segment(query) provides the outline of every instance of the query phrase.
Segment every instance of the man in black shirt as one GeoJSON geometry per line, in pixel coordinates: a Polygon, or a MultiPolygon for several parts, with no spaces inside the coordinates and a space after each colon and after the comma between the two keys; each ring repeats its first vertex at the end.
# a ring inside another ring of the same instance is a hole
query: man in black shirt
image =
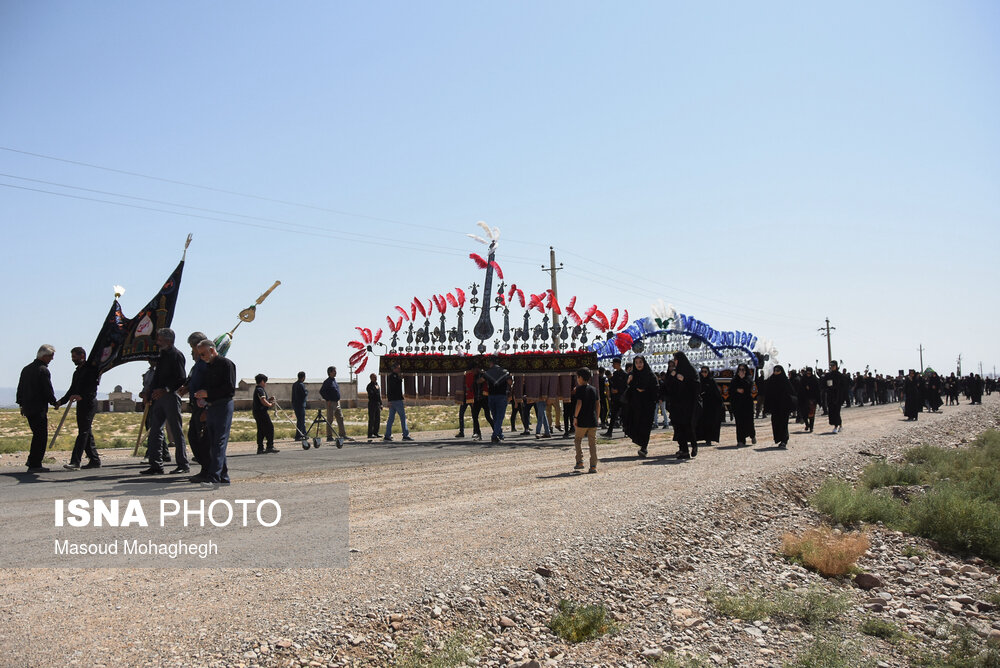
{"type": "Polygon", "coordinates": [[[48,405],[56,405],[48,364],[53,360],[55,348],[47,344],[41,346],[36,355],[36,359],[22,369],[16,393],[16,401],[19,405],[21,414],[27,419],[32,433],[32,438],[27,463],[28,473],[42,473],[50,470],[42,466],[47,443],[48,431],[47,415],[48,405]]]}
{"type": "Polygon", "coordinates": [[[628,385],[628,376],[622,368],[620,358],[614,358],[612,363],[614,371],[612,373],[609,385],[610,389],[610,413],[608,419],[608,427],[605,436],[611,437],[615,424],[619,419],[621,415],[622,402],[628,385]]]}
{"type": "Polygon", "coordinates": [[[86,351],[81,347],[74,347],[71,351],[71,358],[76,367],[72,377],[71,385],[64,396],[57,402],[60,406],[72,401],[77,402],[76,411],[78,434],[71,455],[69,464],[63,466],[68,469],[76,470],[81,468],[82,454],[86,452],[89,462],[82,467],[86,469],[99,468],[101,464],[92,433],[92,425],[96,411],[96,396],[99,380],[97,368],[86,360],[86,351]]]}
{"type": "Polygon", "coordinates": [[[208,461],[199,474],[191,478],[192,482],[229,484],[230,480],[228,473],[226,453],[233,413],[233,398],[236,386],[236,367],[232,361],[218,354],[215,344],[207,339],[198,344],[199,355],[207,365],[202,381],[202,389],[195,393],[196,398],[204,402],[206,410],[206,419],[204,436],[208,461]]]}
{"type": "Polygon", "coordinates": [[[252,414],[256,424],[257,454],[274,453],[280,452],[274,446],[274,427],[267,409],[274,405],[273,398],[268,396],[266,390],[266,385],[268,378],[265,374],[256,374],[255,379],[255,387],[252,400],[252,414]],[[267,445],[265,450],[265,441],[267,445]]]}
{"type": "Polygon", "coordinates": [[[843,390],[844,382],[844,378],[839,370],[837,361],[831,361],[829,365],[830,370],[824,377],[824,387],[826,394],[829,424],[833,427],[833,433],[839,433],[842,429],[841,410],[841,406],[845,400],[846,394],[843,390]]]}
{"type": "Polygon", "coordinates": [[[306,375],[304,371],[300,371],[297,375],[297,381],[292,385],[291,392],[291,400],[292,406],[296,419],[296,431],[295,440],[299,441],[306,440],[305,413],[307,405],[308,390],[305,386],[305,381],[306,375]]]}
{"type": "Polygon", "coordinates": [[[187,383],[184,355],[174,346],[175,332],[167,327],[157,331],[157,342],[160,352],[150,386],[152,403],[149,414],[149,433],[147,451],[150,465],[148,469],[141,471],[141,475],[162,475],[164,471],[162,465],[163,434],[162,427],[167,427],[168,439],[176,443],[175,457],[177,466],[171,473],[187,473],[189,469],[184,432],[181,421],[180,395],[176,392],[187,383]]]}
{"type": "Polygon", "coordinates": [[[391,372],[387,379],[386,386],[386,397],[390,407],[383,441],[392,441],[392,428],[396,414],[399,414],[402,428],[402,441],[414,441],[409,435],[405,412],[403,381],[401,374],[401,368],[399,362],[394,362],[391,366],[391,372]]]}
{"type": "Polygon", "coordinates": [[[592,376],[591,371],[585,367],[581,367],[576,373],[576,380],[577,386],[573,394],[574,402],[576,406],[574,415],[576,462],[574,469],[579,471],[584,468],[583,464],[582,441],[585,436],[588,440],[590,459],[588,473],[596,473],[598,460],[596,445],[596,436],[598,424],[598,396],[597,391],[589,382],[592,376]]]}
{"type": "Polygon", "coordinates": [[[368,403],[368,439],[378,438],[381,424],[380,416],[382,405],[381,393],[377,383],[377,375],[374,373],[370,373],[370,381],[366,388],[368,403]]]}
{"type": "Polygon", "coordinates": [[[498,443],[504,440],[503,431],[504,418],[506,414],[507,398],[510,382],[510,373],[498,364],[496,359],[492,359],[490,368],[486,370],[484,374],[488,387],[488,403],[493,422],[493,435],[491,439],[491,443],[498,443]]]}

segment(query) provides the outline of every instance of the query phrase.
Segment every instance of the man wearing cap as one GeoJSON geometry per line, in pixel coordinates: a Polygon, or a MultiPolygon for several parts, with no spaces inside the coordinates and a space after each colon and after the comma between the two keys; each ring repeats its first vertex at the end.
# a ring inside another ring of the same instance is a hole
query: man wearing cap
{"type": "Polygon", "coordinates": [[[320,395],[325,400],[327,409],[326,432],[326,442],[334,441],[332,420],[336,419],[338,427],[338,446],[346,439],[346,431],[340,402],[341,396],[336,377],[337,370],[333,365],[327,368],[328,377],[321,386],[320,395]]]}
{"type": "Polygon", "coordinates": [[[71,351],[71,358],[76,367],[73,374],[70,388],[58,402],[58,407],[72,401],[76,401],[76,414],[78,433],[71,455],[69,464],[63,466],[69,470],[81,469],[82,457],[85,451],[89,462],[82,467],[86,469],[99,468],[101,464],[92,432],[92,425],[96,410],[96,397],[99,379],[97,368],[86,360],[86,351],[81,347],[74,347],[71,351]]]}
{"type": "Polygon", "coordinates": [[[48,435],[47,411],[49,405],[56,406],[57,402],[52,386],[48,364],[52,361],[55,351],[53,346],[45,344],[38,349],[35,360],[22,369],[16,393],[16,401],[19,405],[21,414],[26,418],[32,433],[32,438],[27,463],[28,473],[42,473],[50,470],[42,466],[48,435]]]}
{"type": "Polygon", "coordinates": [[[234,408],[233,398],[236,386],[236,367],[232,361],[218,354],[215,343],[206,338],[197,345],[199,356],[207,364],[201,388],[193,395],[205,407],[206,415],[204,437],[206,461],[200,473],[189,480],[193,482],[230,484],[227,462],[227,448],[234,408]]]}
{"type": "Polygon", "coordinates": [[[391,372],[387,379],[386,386],[386,397],[389,404],[389,411],[383,441],[392,441],[392,429],[395,416],[399,413],[402,430],[402,441],[414,441],[409,435],[405,412],[403,381],[401,373],[401,367],[398,362],[394,362],[391,367],[391,372]]]}

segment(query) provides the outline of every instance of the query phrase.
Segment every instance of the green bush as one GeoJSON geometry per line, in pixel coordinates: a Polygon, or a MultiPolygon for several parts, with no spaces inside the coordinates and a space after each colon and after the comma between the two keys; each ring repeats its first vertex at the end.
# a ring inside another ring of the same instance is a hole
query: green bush
{"type": "Polygon", "coordinates": [[[957,628],[957,635],[948,645],[944,654],[935,654],[925,651],[918,651],[910,658],[913,665],[931,668],[1000,668],[1000,648],[986,646],[969,627],[962,626],[957,628]]]}
{"type": "Polygon", "coordinates": [[[920,484],[920,470],[915,465],[898,466],[882,460],[877,460],[868,466],[861,477],[861,484],[868,489],[872,489],[900,485],[904,486],[920,484]]]}
{"type": "Polygon", "coordinates": [[[776,601],[765,593],[758,590],[750,590],[736,594],[732,594],[719,590],[709,592],[708,599],[718,613],[724,616],[749,621],[757,621],[770,618],[776,614],[778,607],[776,601]]]}
{"type": "Polygon", "coordinates": [[[848,524],[880,521],[893,528],[931,539],[948,549],[964,554],[973,554],[996,562],[1000,561],[1000,432],[991,430],[984,433],[966,448],[943,448],[924,445],[907,450],[904,466],[895,466],[882,461],[874,462],[867,467],[856,490],[844,481],[827,480],[813,497],[813,506],[837,522],[848,524]],[[920,482],[931,487],[926,494],[916,495],[907,503],[870,491],[874,487],[920,482]]]}
{"type": "Polygon", "coordinates": [[[800,654],[796,658],[793,662],[786,664],[787,668],[852,668],[859,665],[860,657],[855,649],[836,640],[828,638],[817,638],[800,654]]]}
{"type": "Polygon", "coordinates": [[[1000,561],[1000,507],[986,498],[973,495],[968,487],[960,484],[942,483],[926,495],[916,499],[909,507],[909,531],[935,541],[945,548],[962,553],[972,553],[995,562],[1000,561]]]}
{"type": "Polygon", "coordinates": [[[674,654],[670,654],[654,661],[651,665],[654,668],[707,668],[708,664],[705,659],[694,656],[678,656],[674,654]]]}
{"type": "Polygon", "coordinates": [[[889,621],[874,617],[868,617],[860,624],[859,629],[863,634],[883,639],[891,642],[895,642],[902,638],[904,635],[897,625],[889,621]]]}
{"type": "Polygon", "coordinates": [[[467,631],[458,631],[446,638],[438,649],[430,649],[422,637],[402,640],[394,665],[398,668],[450,668],[466,665],[470,659],[479,654],[484,648],[484,643],[470,638],[467,631]]]}
{"type": "Polygon", "coordinates": [[[561,600],[558,604],[558,611],[549,623],[549,627],[554,634],[571,643],[577,643],[593,639],[617,630],[616,626],[609,616],[606,608],[602,605],[578,606],[569,600],[561,600]]]}
{"type": "Polygon", "coordinates": [[[849,601],[845,596],[829,592],[821,587],[813,587],[805,592],[770,592],[752,589],[734,595],[718,590],[709,593],[708,599],[715,609],[722,615],[749,621],[756,621],[766,619],[801,622],[811,626],[838,618],[849,608],[849,601]]]}
{"type": "Polygon", "coordinates": [[[819,511],[827,515],[836,522],[847,525],[863,522],[881,522],[890,526],[898,524],[904,514],[902,504],[893,498],[872,493],[869,489],[855,489],[847,482],[830,479],[825,482],[813,497],[812,503],[819,511]]]}

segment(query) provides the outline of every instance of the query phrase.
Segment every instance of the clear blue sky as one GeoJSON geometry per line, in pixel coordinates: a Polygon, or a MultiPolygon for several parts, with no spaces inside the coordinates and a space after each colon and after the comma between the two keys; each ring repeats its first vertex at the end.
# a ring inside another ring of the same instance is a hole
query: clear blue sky
{"type": "MultiPolygon", "coordinates": [[[[642,316],[660,298],[720,329],[744,329],[775,341],[783,360],[798,366],[825,357],[825,342],[815,331],[828,315],[836,327],[833,352],[850,369],[916,367],[921,342],[925,364],[949,371],[961,352],[965,370],[998,363],[996,293],[1000,222],[1000,5],[994,2],[681,3],[669,2],[80,3],[40,1],[0,3],[0,147],[215,188],[197,188],[0,150],[3,310],[1,385],[11,386],[42,341],[60,349],[52,369],[57,389],[69,384],[69,347],[91,344],[118,283],[127,315],[143,305],[178,261],[187,232],[194,233],[174,324],[181,337],[198,328],[214,336],[233,327],[238,313],[278,278],[282,283],[251,323],[238,329],[231,354],[241,376],[321,376],[331,362],[345,375],[354,325],[378,327],[396,304],[481,280],[466,254],[481,250],[465,236],[482,219],[502,229],[499,259],[510,281],[540,292],[548,283],[540,268],[553,244],[567,269],[560,274],[560,295],[642,316]],[[176,212],[124,207],[82,197],[176,212]]],[[[101,386],[137,389],[142,363],[110,371],[101,386]]]]}

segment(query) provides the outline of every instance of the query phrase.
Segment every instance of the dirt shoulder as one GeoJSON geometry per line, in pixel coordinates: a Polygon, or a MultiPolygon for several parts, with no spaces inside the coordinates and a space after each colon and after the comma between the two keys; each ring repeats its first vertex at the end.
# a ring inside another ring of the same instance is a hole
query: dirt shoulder
{"type": "MultiPolygon", "coordinates": [[[[552,643],[541,631],[534,632],[557,596],[572,593],[575,580],[535,582],[534,569],[548,562],[560,573],[581,573],[586,581],[610,581],[640,564],[601,554],[626,542],[661,545],[652,565],[681,557],[720,534],[711,507],[737,508],[751,502],[743,521],[731,517],[732,531],[754,533],[760,492],[782,484],[790,491],[767,513],[778,516],[816,480],[834,471],[852,472],[867,459],[857,451],[891,452],[919,441],[954,444],[997,422],[998,400],[992,396],[983,407],[963,405],[912,423],[901,422],[898,405],[845,410],[843,434],[793,434],[788,451],[773,449],[764,437],[770,425],[758,421],[759,446],[735,449],[732,428],[723,430],[723,446],[704,449],[695,460],[679,464],[670,455],[675,449],[662,431],[650,447],[650,458],[638,461],[632,444],[617,442],[600,447],[601,464],[598,475],[572,474],[573,456],[569,442],[528,443],[497,453],[299,473],[316,481],[349,483],[351,491],[351,567],[344,569],[278,570],[217,569],[165,571],[3,569],[0,574],[4,595],[2,632],[13,665],[96,664],[118,665],[299,663],[381,665],[396,655],[400,635],[470,626],[484,630],[483,639],[499,649],[490,660],[501,666],[543,651],[536,643],[552,643]],[[498,609],[527,632],[521,644],[496,645],[498,609]],[[530,584],[536,591],[519,601],[509,595],[515,586],[530,584]],[[388,614],[400,615],[396,630],[387,625],[388,614]]],[[[671,610],[668,592],[638,603],[636,589],[614,605],[624,617],[640,619],[651,606],[671,610]]],[[[615,653],[572,658],[567,647],[558,661],[604,663],[615,653]]],[[[747,540],[747,555],[766,565],[754,540],[747,540]]],[[[636,661],[636,647],[611,647],[636,661]]],[[[578,599],[591,596],[590,589],[580,589],[578,599]]]]}

